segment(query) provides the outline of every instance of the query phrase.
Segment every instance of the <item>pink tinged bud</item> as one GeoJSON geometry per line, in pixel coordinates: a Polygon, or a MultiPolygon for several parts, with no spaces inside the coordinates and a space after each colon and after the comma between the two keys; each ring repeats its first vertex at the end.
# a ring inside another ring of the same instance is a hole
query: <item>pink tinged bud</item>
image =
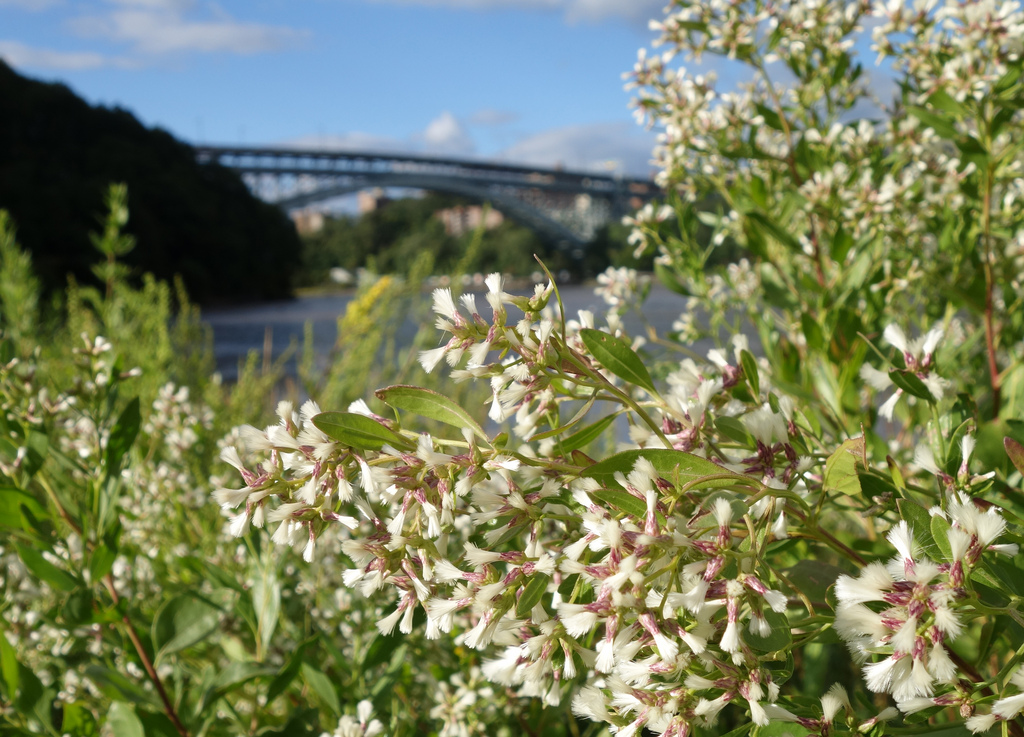
{"type": "Polygon", "coordinates": [[[654,639],[661,657],[663,661],[669,662],[674,661],[678,653],[678,644],[668,638],[661,632],[653,615],[649,612],[645,612],[637,618],[639,623],[654,639]]]}
{"type": "Polygon", "coordinates": [[[726,562],[724,556],[716,556],[708,561],[707,567],[704,574],[704,580],[709,583],[713,580],[724,566],[726,562]]]}

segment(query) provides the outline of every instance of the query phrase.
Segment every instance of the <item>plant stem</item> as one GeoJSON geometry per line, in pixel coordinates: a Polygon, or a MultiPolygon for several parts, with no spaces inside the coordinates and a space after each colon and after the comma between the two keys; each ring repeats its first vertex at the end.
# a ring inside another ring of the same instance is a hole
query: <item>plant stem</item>
{"type": "Polygon", "coordinates": [[[984,321],[988,365],[992,390],[992,419],[998,419],[1001,405],[1001,380],[996,355],[996,338],[993,313],[994,278],[992,264],[991,206],[993,183],[992,163],[986,165],[983,201],[983,265],[985,280],[985,298],[984,321]]]}
{"type": "Polygon", "coordinates": [[[859,554],[840,541],[828,532],[822,529],[815,524],[809,524],[808,517],[792,507],[787,508],[792,514],[803,522],[805,527],[807,536],[813,539],[818,539],[862,566],[866,565],[866,560],[859,554]]]}
{"type": "MultiPolygon", "coordinates": [[[[152,661],[149,657],[129,616],[125,613],[122,617],[128,636],[132,643],[148,676],[156,689],[164,707],[165,712],[179,734],[183,737],[189,737],[188,732],[181,722],[153,665],[152,661]]],[[[105,586],[113,601],[115,607],[119,606],[121,599],[114,585],[112,575],[108,573],[103,579],[105,586]]]]}

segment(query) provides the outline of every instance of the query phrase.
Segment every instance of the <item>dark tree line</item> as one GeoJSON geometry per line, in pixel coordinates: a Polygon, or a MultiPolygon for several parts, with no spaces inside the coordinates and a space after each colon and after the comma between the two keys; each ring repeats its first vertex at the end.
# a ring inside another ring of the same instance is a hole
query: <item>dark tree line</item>
{"type": "Polygon", "coordinates": [[[146,128],[128,111],[90,106],[64,85],[44,83],[22,77],[0,60],[0,208],[8,210],[17,224],[19,242],[32,253],[34,265],[47,289],[62,289],[69,273],[82,282],[93,281],[89,266],[96,260],[87,235],[99,229],[98,217],[104,212],[104,196],[113,181],[128,185],[130,218],[126,231],[136,238],[138,245],[125,259],[138,273],[149,272],[166,280],[180,274],[193,298],[201,302],[255,300],[289,296],[293,274],[298,268],[299,239],[290,220],[280,210],[253,197],[237,174],[220,166],[197,164],[192,149],[163,130],[146,128]]]}

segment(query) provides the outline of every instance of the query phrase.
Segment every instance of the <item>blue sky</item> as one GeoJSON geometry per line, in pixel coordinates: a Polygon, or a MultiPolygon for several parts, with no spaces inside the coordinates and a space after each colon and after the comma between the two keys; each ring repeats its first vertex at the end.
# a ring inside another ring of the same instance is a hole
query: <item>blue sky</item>
{"type": "Polygon", "coordinates": [[[192,142],[326,145],[383,150],[410,150],[580,168],[616,167],[631,174],[646,174],[653,135],[634,124],[620,74],[632,67],[638,49],[653,39],[646,20],[659,16],[665,0],[149,0],[0,0],[0,56],[22,73],[41,79],[62,81],[91,102],[125,107],[146,122],[192,142]]]}

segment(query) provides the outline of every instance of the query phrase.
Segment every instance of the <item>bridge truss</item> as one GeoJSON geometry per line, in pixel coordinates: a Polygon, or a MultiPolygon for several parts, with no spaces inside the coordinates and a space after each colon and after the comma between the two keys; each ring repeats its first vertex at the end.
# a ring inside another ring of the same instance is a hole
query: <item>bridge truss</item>
{"type": "Polygon", "coordinates": [[[215,162],[239,172],[251,190],[261,198],[289,210],[304,208],[350,193],[372,188],[409,188],[451,193],[491,203],[496,209],[551,239],[563,249],[578,252],[589,243],[602,225],[632,211],[661,192],[651,180],[478,161],[405,154],[230,146],[198,146],[195,150],[199,162],[215,162]]]}

